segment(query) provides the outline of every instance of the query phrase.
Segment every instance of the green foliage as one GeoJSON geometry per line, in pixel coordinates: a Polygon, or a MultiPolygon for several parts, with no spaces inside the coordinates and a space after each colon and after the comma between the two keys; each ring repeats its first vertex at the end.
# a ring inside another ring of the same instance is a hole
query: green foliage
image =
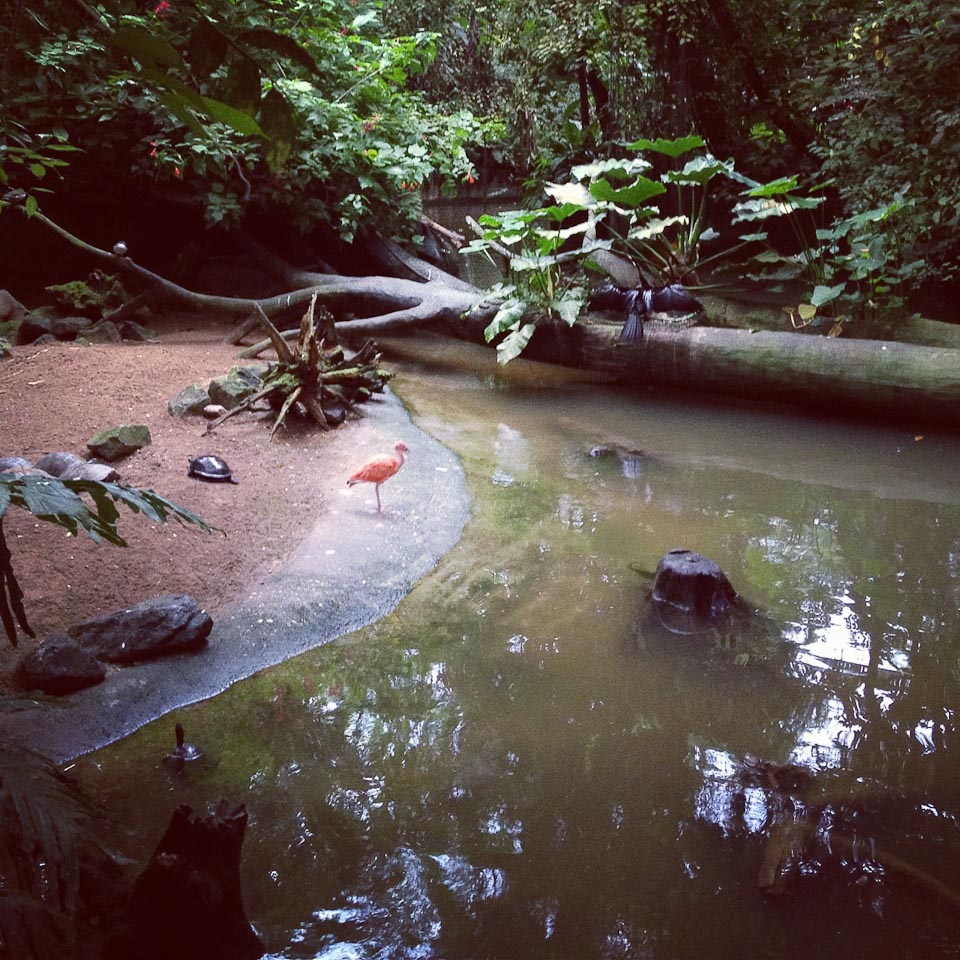
{"type": "Polygon", "coordinates": [[[350,240],[366,217],[376,217],[385,228],[404,233],[419,213],[418,187],[430,178],[452,190],[457,180],[474,174],[465,147],[495,131],[466,110],[444,115],[407,87],[411,76],[425,69],[435,55],[435,36],[421,31],[405,37],[379,38],[379,3],[368,0],[346,7],[334,2],[294,3],[283,12],[268,2],[172,4],[143,13],[131,0],[121,0],[109,20],[93,12],[81,21],[52,0],[25,0],[31,12],[14,41],[14,68],[2,114],[0,168],[5,183],[19,187],[56,167],[58,186],[69,173],[51,150],[82,146],[77,175],[105,171],[143,185],[161,185],[204,207],[208,223],[235,223],[252,210],[287,213],[303,230],[324,222],[350,240]],[[37,146],[41,135],[52,141],[45,152],[37,146]]]}
{"type": "Polygon", "coordinates": [[[128,546],[116,528],[120,514],[116,504],[122,504],[135,513],[139,513],[154,523],[163,523],[171,519],[185,525],[195,525],[208,534],[218,529],[210,526],[200,516],[152,491],[113,483],[84,480],[65,480],[49,477],[0,473],[0,520],[4,517],[9,506],[21,507],[39,519],[59,525],[75,536],[81,528],[95,542],[105,541],[121,547],[128,546]],[[88,495],[93,505],[88,504],[80,494],[88,495]]]}
{"type": "Polygon", "coordinates": [[[47,292],[53,295],[55,302],[72,314],[100,318],[126,301],[128,297],[118,277],[98,270],[90,274],[86,281],[71,281],[64,284],[51,285],[46,288],[47,292]]]}
{"type": "Polygon", "coordinates": [[[609,247],[609,242],[592,240],[570,251],[564,251],[563,246],[569,239],[588,230],[590,225],[586,219],[580,224],[564,228],[563,221],[571,215],[585,210],[580,204],[568,203],[532,210],[516,210],[496,215],[485,215],[478,218],[484,233],[464,249],[483,252],[490,258],[494,251],[505,257],[510,282],[498,285],[486,292],[483,299],[500,301],[499,310],[484,332],[487,343],[503,335],[497,347],[498,362],[504,364],[517,357],[528,344],[540,320],[553,318],[572,326],[576,321],[587,298],[587,290],[580,280],[581,272],[579,265],[588,250],[609,247]],[[575,265],[573,270],[563,270],[567,264],[575,265]]]}
{"type": "Polygon", "coordinates": [[[80,896],[80,858],[82,850],[92,844],[89,823],[95,815],[72,784],[46,759],[28,750],[0,743],[0,918],[0,941],[13,957],[54,960],[72,955],[75,938],[73,922],[80,896]]]}
{"type": "Polygon", "coordinates": [[[946,0],[899,0],[878,5],[850,4],[838,7],[823,2],[807,4],[819,19],[803,40],[817,57],[806,62],[816,68],[800,79],[794,94],[800,109],[810,111],[819,118],[815,151],[824,178],[832,178],[851,212],[884,207],[891,197],[902,196],[910,203],[897,212],[897,239],[907,261],[923,260],[912,279],[960,280],[960,114],[955,97],[943,94],[960,86],[960,11],[946,0]]]}
{"type": "Polygon", "coordinates": [[[804,326],[822,314],[834,319],[831,335],[840,334],[844,320],[851,316],[860,321],[894,317],[904,304],[906,287],[922,265],[918,261],[905,262],[897,230],[900,214],[910,206],[899,198],[883,206],[836,220],[826,226],[819,226],[814,216],[825,200],[819,195],[798,196],[794,191],[799,187],[797,177],[785,177],[763,185],[752,184],[742,193],[747,198],[734,207],[734,222],[754,222],[783,217],[791,226],[800,252],[786,255],[770,246],[766,232],[745,235],[742,240],[763,245],[764,251],[753,258],[759,269],[758,279],[775,282],[803,277],[812,288],[806,301],[799,304],[795,312],[804,326]]]}
{"type": "Polygon", "coordinates": [[[184,525],[193,525],[210,534],[216,530],[195,513],[168,500],[155,492],[118,484],[88,480],[65,480],[49,477],[0,473],[0,621],[10,642],[16,644],[15,618],[21,628],[32,635],[22,604],[22,594],[12,568],[10,554],[3,535],[2,521],[10,505],[24,509],[39,519],[62,527],[72,536],[82,529],[95,542],[106,541],[118,546],[128,546],[116,528],[119,517],[118,503],[156,523],[163,523],[171,518],[184,525]],[[92,503],[88,504],[81,494],[86,494],[92,503]]]}

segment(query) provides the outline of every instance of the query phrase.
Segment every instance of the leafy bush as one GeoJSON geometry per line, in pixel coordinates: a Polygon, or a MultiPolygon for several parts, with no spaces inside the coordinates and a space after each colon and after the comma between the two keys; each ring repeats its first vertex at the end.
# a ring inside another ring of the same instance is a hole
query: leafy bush
{"type": "Polygon", "coordinates": [[[48,477],[0,473],[0,620],[11,643],[16,644],[16,622],[27,634],[32,635],[22,604],[22,593],[13,571],[10,553],[4,538],[2,522],[10,505],[24,509],[39,519],[56,524],[75,536],[81,529],[96,542],[104,541],[122,547],[128,546],[116,528],[120,514],[116,504],[121,503],[135,513],[141,513],[154,523],[163,523],[171,518],[185,525],[193,525],[210,534],[217,529],[206,523],[200,516],[152,491],[111,483],[88,480],[64,480],[48,477]],[[86,494],[92,502],[90,506],[80,494],[86,494]]]}

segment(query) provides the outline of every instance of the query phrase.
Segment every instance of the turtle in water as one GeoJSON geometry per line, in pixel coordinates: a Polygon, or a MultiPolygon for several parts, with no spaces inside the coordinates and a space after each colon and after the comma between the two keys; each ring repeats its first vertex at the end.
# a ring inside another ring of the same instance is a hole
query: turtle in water
{"type": "Polygon", "coordinates": [[[218,456],[206,454],[191,458],[189,464],[188,475],[210,482],[229,482],[235,484],[239,482],[233,477],[232,471],[225,461],[218,456]]]}
{"type": "Polygon", "coordinates": [[[203,754],[195,745],[185,742],[184,727],[178,722],[175,726],[176,747],[168,754],[164,758],[165,765],[172,769],[177,773],[181,773],[186,763],[199,759],[203,754]]]}

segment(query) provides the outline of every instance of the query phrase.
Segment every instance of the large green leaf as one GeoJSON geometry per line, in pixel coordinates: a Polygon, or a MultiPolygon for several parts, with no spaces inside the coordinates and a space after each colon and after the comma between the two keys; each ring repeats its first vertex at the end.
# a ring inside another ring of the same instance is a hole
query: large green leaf
{"type": "Polygon", "coordinates": [[[0,503],[22,507],[40,519],[58,524],[74,534],[81,528],[96,542],[102,539],[119,546],[127,546],[115,527],[120,514],[115,503],[124,503],[132,512],[141,513],[156,524],[172,519],[184,524],[192,524],[209,533],[218,529],[206,523],[200,516],[152,491],[117,484],[86,480],[61,480],[54,478],[0,474],[0,503]],[[87,494],[93,502],[93,511],[80,494],[87,494]]]}
{"type": "Polygon", "coordinates": [[[536,324],[530,323],[519,327],[508,335],[497,347],[497,360],[499,364],[503,365],[520,355],[527,345],[536,329],[536,324]]]}
{"type": "Polygon", "coordinates": [[[538,212],[548,219],[558,223],[567,219],[571,216],[582,211],[584,208],[582,204],[578,202],[566,202],[557,206],[553,206],[540,208],[538,212]]]}
{"type": "Polygon", "coordinates": [[[784,195],[797,188],[798,181],[796,176],[789,176],[780,178],[762,185],[754,187],[745,192],[748,196],[758,198],[784,195]]]}
{"type": "Polygon", "coordinates": [[[715,176],[719,174],[729,174],[733,167],[733,161],[720,161],[709,155],[694,158],[688,162],[681,171],[668,171],[663,175],[663,179],[671,183],[680,184],[695,184],[703,187],[715,176]]]}
{"type": "Polygon", "coordinates": [[[666,193],[666,187],[661,183],[640,175],[634,183],[624,188],[616,189],[607,180],[600,178],[590,183],[590,193],[598,200],[612,203],[631,208],[638,207],[651,198],[666,193]]]}
{"type": "Polygon", "coordinates": [[[829,287],[822,285],[817,285],[814,290],[810,298],[810,302],[813,306],[818,307],[835,299],[841,295],[845,288],[845,284],[842,283],[835,286],[829,287]]]}
{"type": "Polygon", "coordinates": [[[706,146],[704,139],[696,135],[689,136],[670,140],[659,138],[653,141],[646,139],[640,139],[627,145],[628,149],[637,151],[650,150],[666,155],[674,159],[691,150],[706,146]]]}
{"type": "Polygon", "coordinates": [[[587,297],[586,291],[578,286],[567,291],[563,297],[551,303],[551,308],[569,326],[573,326],[579,317],[587,297]]]}
{"type": "Polygon", "coordinates": [[[156,65],[168,68],[185,69],[185,64],[179,52],[168,42],[147,29],[133,26],[124,26],[113,32],[110,42],[131,55],[143,65],[156,65]]]}
{"type": "Polygon", "coordinates": [[[498,312],[485,329],[484,334],[486,343],[488,343],[515,324],[521,319],[528,305],[520,300],[507,300],[500,308],[498,312]]]}
{"type": "Polygon", "coordinates": [[[248,135],[265,136],[255,118],[245,111],[237,109],[221,101],[210,98],[204,97],[203,101],[206,111],[211,118],[225,124],[240,133],[248,135]]]}

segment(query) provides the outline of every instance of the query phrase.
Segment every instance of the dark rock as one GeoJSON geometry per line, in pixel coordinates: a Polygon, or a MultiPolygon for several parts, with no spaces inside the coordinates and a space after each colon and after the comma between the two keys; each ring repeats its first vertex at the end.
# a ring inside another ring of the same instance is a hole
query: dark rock
{"type": "Polygon", "coordinates": [[[168,411],[172,416],[181,417],[202,412],[210,403],[210,396],[206,389],[198,384],[193,384],[186,387],[174,398],[168,402],[168,411]]]}
{"type": "Polygon", "coordinates": [[[328,422],[332,426],[339,426],[346,420],[346,408],[342,405],[331,403],[327,403],[322,405],[323,412],[328,422]]]}
{"type": "Polygon", "coordinates": [[[213,815],[201,817],[185,804],[177,808],[149,863],[135,883],[124,914],[115,925],[106,953],[110,960],[135,957],[142,960],[257,960],[266,950],[244,914],[241,880],[241,849],[248,817],[243,805],[230,812],[225,801],[220,801],[213,815]]]}
{"type": "Polygon", "coordinates": [[[9,457],[0,458],[0,473],[6,472],[19,474],[32,469],[32,465],[29,460],[18,456],[11,456],[9,457]]]}
{"type": "Polygon", "coordinates": [[[91,326],[91,319],[83,317],[70,316],[66,317],[57,317],[51,320],[50,332],[59,340],[73,340],[82,333],[88,333],[91,326]]]}
{"type": "Polygon", "coordinates": [[[127,663],[199,648],[204,645],[212,627],[212,619],[193,598],[185,594],[172,594],[149,600],[127,609],[110,614],[70,627],[67,634],[101,660],[116,663],[127,663]]]}
{"type": "Polygon", "coordinates": [[[223,376],[211,380],[208,386],[208,391],[211,402],[219,404],[229,410],[238,406],[248,397],[260,390],[258,379],[257,386],[252,385],[249,380],[231,376],[223,376]]]}
{"type": "Polygon", "coordinates": [[[51,333],[45,333],[32,341],[32,345],[40,345],[44,346],[61,342],[51,333]]]}
{"type": "Polygon", "coordinates": [[[70,467],[61,474],[60,478],[66,480],[89,480],[99,482],[116,482],[119,478],[119,473],[109,465],[93,461],[88,462],[84,461],[74,466],[70,467]]]}
{"type": "Polygon", "coordinates": [[[122,339],[121,334],[116,324],[108,320],[102,320],[83,332],[86,339],[93,343],[119,343],[122,339]]]}
{"type": "Polygon", "coordinates": [[[265,361],[232,367],[228,374],[228,378],[235,379],[247,386],[252,387],[254,391],[261,389],[263,385],[263,377],[269,369],[271,365],[265,361]]]}
{"type": "Polygon", "coordinates": [[[4,333],[11,333],[22,321],[27,312],[25,306],[17,300],[14,296],[4,289],[0,289],[0,325],[5,324],[10,324],[9,328],[5,329],[4,333]]]}
{"type": "Polygon", "coordinates": [[[121,338],[125,340],[141,342],[145,342],[153,340],[154,338],[150,331],[135,321],[129,320],[123,320],[118,324],[118,328],[121,338]]]}
{"type": "Polygon", "coordinates": [[[38,469],[42,470],[55,477],[63,477],[66,471],[86,463],[78,456],[69,452],[54,452],[46,454],[37,460],[34,466],[38,469]]]}
{"type": "Polygon", "coordinates": [[[87,442],[87,446],[93,455],[108,462],[113,462],[151,443],[151,437],[149,429],[146,425],[124,425],[103,431],[92,438],[87,442]]]}
{"type": "Polygon", "coordinates": [[[81,647],[71,638],[63,634],[56,633],[48,636],[32,651],[22,658],[16,672],[17,680],[26,689],[38,689],[47,694],[58,696],[68,694],[101,682],[106,674],[106,669],[102,662],[81,647]]]}
{"type": "Polygon", "coordinates": [[[61,314],[52,307],[40,307],[26,314],[20,324],[17,336],[17,343],[23,345],[32,343],[44,335],[53,336],[52,331],[53,321],[61,314]]]}
{"type": "Polygon", "coordinates": [[[701,632],[729,625],[731,618],[744,611],[744,606],[730,582],[716,563],[696,552],[680,548],[669,551],[659,562],[655,575],[651,599],[653,607],[661,622],[671,632],[688,634],[701,632]]]}

